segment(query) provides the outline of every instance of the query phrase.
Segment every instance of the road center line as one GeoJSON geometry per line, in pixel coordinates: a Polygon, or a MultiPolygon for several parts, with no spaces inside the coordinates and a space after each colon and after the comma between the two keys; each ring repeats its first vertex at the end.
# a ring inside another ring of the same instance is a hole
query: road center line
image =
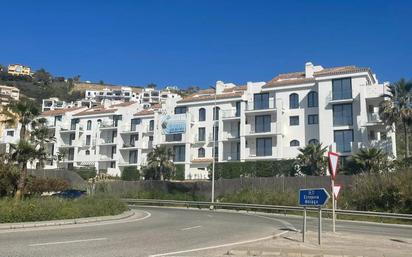
{"type": "Polygon", "coordinates": [[[269,239],[276,237],[278,237],[289,232],[290,231],[285,231],[278,234],[255,239],[230,243],[218,245],[211,246],[207,247],[192,249],[179,251],[166,253],[151,255],[148,257],[156,257],[173,255],[200,251],[214,249],[219,248],[232,246],[261,241],[269,239]]]}
{"type": "Polygon", "coordinates": [[[180,230],[183,231],[199,228],[203,226],[200,225],[191,227],[183,228],[180,230]]]}
{"type": "Polygon", "coordinates": [[[107,240],[107,238],[93,238],[91,239],[77,240],[65,241],[49,242],[45,243],[31,244],[29,245],[30,247],[39,246],[53,245],[62,244],[78,243],[85,242],[96,241],[100,241],[107,240]]]}

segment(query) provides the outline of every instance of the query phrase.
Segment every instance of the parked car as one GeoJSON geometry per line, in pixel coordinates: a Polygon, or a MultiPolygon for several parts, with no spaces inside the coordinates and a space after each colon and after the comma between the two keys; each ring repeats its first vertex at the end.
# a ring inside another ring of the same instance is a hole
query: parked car
{"type": "Polygon", "coordinates": [[[82,190],[69,189],[69,190],[62,191],[58,193],[53,194],[53,196],[62,197],[60,198],[69,199],[74,199],[79,198],[85,195],[86,195],[86,191],[82,190]]]}

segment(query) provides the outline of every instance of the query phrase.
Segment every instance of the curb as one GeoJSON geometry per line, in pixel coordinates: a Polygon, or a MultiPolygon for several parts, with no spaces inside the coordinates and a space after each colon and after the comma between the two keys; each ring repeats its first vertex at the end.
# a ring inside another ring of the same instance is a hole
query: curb
{"type": "MultiPolygon", "coordinates": [[[[242,249],[233,249],[228,251],[226,255],[250,256],[271,256],[294,257],[336,257],[345,257],[349,256],[364,257],[373,257],[370,255],[365,255],[357,253],[345,253],[341,251],[322,250],[302,249],[279,249],[281,248],[265,249],[246,248],[242,249]]],[[[374,257],[384,257],[384,255],[374,255],[374,257]]]]}
{"type": "Polygon", "coordinates": [[[62,220],[44,221],[31,222],[13,223],[0,223],[0,231],[5,230],[27,228],[49,227],[54,226],[70,225],[77,224],[83,224],[97,222],[109,221],[125,219],[133,216],[136,212],[129,210],[117,215],[109,216],[89,217],[85,218],[69,219],[62,220]]]}

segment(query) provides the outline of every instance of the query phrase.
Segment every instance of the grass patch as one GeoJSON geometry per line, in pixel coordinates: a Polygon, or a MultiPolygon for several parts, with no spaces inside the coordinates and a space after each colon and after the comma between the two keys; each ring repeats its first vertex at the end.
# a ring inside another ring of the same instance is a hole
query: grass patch
{"type": "Polygon", "coordinates": [[[100,216],[114,215],[119,214],[127,210],[127,206],[118,199],[111,197],[83,197],[79,199],[72,200],[68,200],[55,197],[50,197],[48,198],[30,198],[17,202],[12,199],[4,199],[0,200],[0,223],[18,222],[39,221],[63,219],[69,219],[100,216]]]}
{"type": "Polygon", "coordinates": [[[187,193],[179,192],[176,191],[171,193],[167,193],[160,191],[153,190],[149,191],[129,192],[121,194],[121,198],[143,199],[147,199],[166,200],[173,200],[192,201],[208,201],[205,197],[197,196],[191,193],[187,193]]]}

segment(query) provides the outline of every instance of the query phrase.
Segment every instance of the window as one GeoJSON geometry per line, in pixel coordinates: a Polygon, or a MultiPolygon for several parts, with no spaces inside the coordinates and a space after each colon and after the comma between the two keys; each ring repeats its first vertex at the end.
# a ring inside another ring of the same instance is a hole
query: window
{"type": "Polygon", "coordinates": [[[86,150],[85,153],[85,155],[90,155],[90,151],[88,150],[86,150]]]}
{"type": "Polygon", "coordinates": [[[130,151],[129,154],[129,163],[133,164],[137,163],[137,160],[138,154],[137,150],[132,150],[134,151],[130,151]]]}
{"type": "Polygon", "coordinates": [[[219,120],[219,116],[220,108],[218,107],[214,107],[213,110],[213,120],[219,120]]]}
{"type": "Polygon", "coordinates": [[[182,134],[167,134],[166,137],[166,142],[182,141],[182,134]]]}
{"type": "Polygon", "coordinates": [[[173,161],[176,162],[184,162],[185,160],[185,146],[183,145],[181,146],[174,146],[173,149],[174,154],[173,161]]]}
{"type": "Polygon", "coordinates": [[[295,126],[299,125],[299,116],[290,116],[290,126],[295,126]]]}
{"type": "Polygon", "coordinates": [[[204,108],[200,108],[199,111],[199,121],[205,121],[206,119],[206,110],[204,108]]]}
{"type": "Polygon", "coordinates": [[[308,124],[310,125],[314,124],[318,124],[319,123],[318,119],[318,115],[316,114],[312,114],[314,115],[308,115],[308,124]]]}
{"type": "Polygon", "coordinates": [[[153,141],[154,139],[154,137],[153,136],[149,136],[149,141],[153,141]]]}
{"type": "Polygon", "coordinates": [[[216,141],[218,140],[219,136],[219,127],[217,126],[216,125],[213,129],[213,140],[216,141]]]}
{"type": "Polygon", "coordinates": [[[205,141],[205,136],[206,138],[205,134],[206,136],[206,131],[204,127],[200,127],[199,129],[198,127],[198,141],[202,142],[205,141]]]}
{"type": "Polygon", "coordinates": [[[93,121],[89,120],[87,122],[87,130],[91,130],[92,122],[93,121]]]}
{"type": "Polygon", "coordinates": [[[351,142],[353,142],[353,130],[341,130],[337,131],[334,131],[334,141],[336,144],[336,150],[339,152],[351,152],[351,142]]]}
{"type": "Polygon", "coordinates": [[[91,143],[91,135],[86,135],[86,144],[88,147],[91,143]]]}
{"type": "Polygon", "coordinates": [[[111,159],[114,159],[114,156],[117,150],[117,147],[116,146],[112,146],[111,151],[111,159]]]}
{"type": "Polygon", "coordinates": [[[338,105],[333,105],[333,124],[334,126],[351,125],[353,124],[352,109],[352,104],[336,104],[338,105]]]}
{"type": "Polygon", "coordinates": [[[272,138],[257,138],[256,141],[256,156],[271,156],[272,154],[272,138]]]}
{"type": "Polygon", "coordinates": [[[235,115],[236,117],[240,117],[241,102],[236,102],[236,108],[235,115]]]}
{"type": "Polygon", "coordinates": [[[185,106],[183,107],[175,107],[175,114],[183,114],[187,112],[187,108],[185,106]]]}
{"type": "Polygon", "coordinates": [[[352,91],[351,82],[351,78],[345,78],[343,79],[336,79],[332,80],[332,99],[334,100],[347,99],[351,99],[352,97],[352,91]]]}
{"type": "Polygon", "coordinates": [[[291,109],[295,109],[299,108],[299,98],[298,94],[294,93],[292,93],[291,95],[290,93],[289,100],[289,108],[291,109]]]}
{"type": "Polygon", "coordinates": [[[369,135],[368,136],[369,140],[376,140],[376,135],[375,131],[371,130],[370,132],[369,130],[369,135]]]}
{"type": "Polygon", "coordinates": [[[308,107],[318,107],[318,93],[314,91],[312,91],[308,93],[308,107]]]}
{"type": "Polygon", "coordinates": [[[218,159],[219,154],[219,150],[218,146],[215,146],[214,148],[213,155],[216,162],[218,159]]]}
{"type": "Polygon", "coordinates": [[[271,115],[262,115],[260,116],[255,116],[255,132],[257,133],[266,132],[270,132],[271,130],[271,126],[270,128],[271,122],[271,115]]]}
{"type": "Polygon", "coordinates": [[[141,119],[139,118],[135,118],[137,119],[132,119],[131,122],[131,131],[136,131],[137,125],[139,125],[141,123],[141,119]]]}
{"type": "Polygon", "coordinates": [[[122,119],[122,115],[114,115],[113,118],[113,127],[118,127],[119,121],[123,120],[122,119]]]}
{"type": "Polygon", "coordinates": [[[150,120],[149,123],[149,131],[153,131],[154,129],[154,120],[150,120]]]}
{"type": "Polygon", "coordinates": [[[264,109],[268,109],[269,107],[269,93],[263,93],[259,94],[254,94],[254,108],[255,110],[264,109]]]}
{"type": "Polygon", "coordinates": [[[198,158],[204,158],[205,156],[205,149],[203,148],[199,148],[198,151],[198,158]]]}
{"type": "Polygon", "coordinates": [[[130,135],[130,137],[129,142],[130,146],[134,147],[135,146],[135,142],[139,140],[139,134],[134,134],[136,135],[130,135]]]}
{"type": "Polygon", "coordinates": [[[14,131],[13,130],[9,130],[8,132],[7,130],[7,136],[15,137],[14,136],[14,131]]]}
{"type": "Polygon", "coordinates": [[[381,140],[387,140],[387,133],[385,132],[380,132],[380,136],[381,140]]]}
{"type": "Polygon", "coordinates": [[[310,139],[308,143],[311,144],[319,144],[319,141],[316,139],[310,139]]]}
{"type": "Polygon", "coordinates": [[[293,140],[291,141],[290,142],[290,147],[296,147],[300,146],[300,142],[297,140],[293,140]]]}

